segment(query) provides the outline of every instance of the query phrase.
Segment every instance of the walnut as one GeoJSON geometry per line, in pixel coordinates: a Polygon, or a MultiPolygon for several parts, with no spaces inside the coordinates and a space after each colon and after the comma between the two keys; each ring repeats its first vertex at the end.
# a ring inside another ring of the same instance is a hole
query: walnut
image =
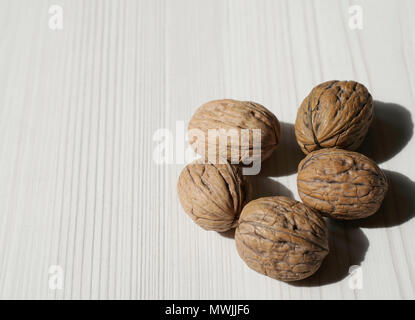
{"type": "Polygon", "coordinates": [[[200,226],[206,230],[214,230],[219,232],[223,232],[235,227],[238,218],[247,197],[247,184],[238,167],[228,163],[224,164],[212,164],[208,163],[204,164],[200,159],[186,166],[181,173],[178,182],[178,195],[185,212],[200,226]]]}
{"type": "Polygon", "coordinates": [[[372,97],[365,86],[354,81],[329,81],[316,86],[311,92],[303,101],[298,111],[295,126],[295,132],[297,139],[299,145],[305,154],[318,149],[336,147],[349,150],[356,150],[361,144],[367,132],[373,118],[374,107],[372,97]]]}
{"type": "Polygon", "coordinates": [[[299,195],[305,204],[331,217],[339,219],[355,219],[367,217],[375,213],[379,208],[383,200],[388,188],[388,183],[385,175],[375,162],[363,155],[356,152],[348,151],[334,148],[315,151],[309,154],[299,163],[298,170],[297,183],[299,195]]]}
{"type": "Polygon", "coordinates": [[[278,120],[274,114],[258,103],[247,101],[241,101],[226,99],[211,101],[201,106],[195,113],[191,119],[188,127],[190,143],[195,152],[209,159],[212,154],[220,158],[226,159],[232,163],[240,163],[247,159],[257,159],[264,160],[271,155],[277,146],[280,140],[280,125],[278,120]],[[260,129],[259,146],[255,140],[255,133],[252,129],[260,129]],[[194,130],[200,130],[203,135],[204,139],[201,139],[199,135],[194,135],[194,130]]]}
{"type": "Polygon", "coordinates": [[[236,246],[239,254],[249,267],[258,272],[278,280],[289,281],[300,280],[310,276],[317,271],[329,251],[328,244],[328,231],[325,221],[317,212],[298,201],[285,197],[278,196],[261,198],[250,202],[245,206],[241,214],[235,235],[236,246]]]}

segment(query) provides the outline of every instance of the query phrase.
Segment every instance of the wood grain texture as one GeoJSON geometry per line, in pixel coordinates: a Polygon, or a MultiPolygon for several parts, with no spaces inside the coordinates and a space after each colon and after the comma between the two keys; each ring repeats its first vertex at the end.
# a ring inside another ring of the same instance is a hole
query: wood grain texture
{"type": "Polygon", "coordinates": [[[0,181],[0,298],[77,299],[200,299],[332,299],[415,298],[415,218],[415,185],[414,146],[412,118],[415,112],[415,2],[411,0],[320,1],[292,0],[140,0],[136,1],[96,0],[0,0],[0,181]],[[391,188],[380,213],[364,222],[330,223],[330,254],[316,276],[297,284],[288,284],[264,277],[249,269],[238,256],[232,237],[202,230],[189,219],[180,207],[176,192],[177,178],[184,165],[175,153],[177,164],[159,165],[152,159],[157,144],[152,135],[160,128],[170,129],[179,141],[185,138],[176,133],[176,121],[182,121],[186,124],[197,107],[209,100],[224,98],[257,101],[272,110],[282,122],[282,143],[264,166],[264,176],[255,178],[255,191],[262,195],[290,195],[299,200],[296,188],[296,166],[303,156],[295,144],[293,129],[297,109],[302,100],[317,83],[334,79],[353,79],[366,85],[374,97],[377,119],[361,150],[376,160],[389,176],[391,188]],[[62,5],[64,15],[63,30],[53,31],[48,28],[48,9],[53,4],[62,5]],[[60,265],[65,273],[63,290],[51,290],[48,286],[50,265],[60,265]],[[349,30],[349,6],[355,4],[363,7],[363,30],[349,30]],[[363,274],[363,290],[350,289],[348,271],[350,265],[361,265],[363,274]]]}

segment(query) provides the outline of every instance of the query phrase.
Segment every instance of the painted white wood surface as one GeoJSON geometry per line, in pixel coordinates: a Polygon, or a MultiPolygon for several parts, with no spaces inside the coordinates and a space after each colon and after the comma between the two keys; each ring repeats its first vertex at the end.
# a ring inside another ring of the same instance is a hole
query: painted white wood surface
{"type": "Polygon", "coordinates": [[[411,0],[322,1],[280,0],[143,0],[139,1],[77,0],[0,0],[0,298],[85,299],[164,299],[168,298],[189,299],[332,299],[415,298],[415,197],[414,140],[412,136],[412,123],[415,111],[415,2],[411,0]],[[378,119],[366,142],[365,152],[377,160],[391,179],[392,189],[380,214],[361,223],[331,223],[331,253],[316,276],[299,284],[287,284],[269,279],[248,269],[238,256],[232,237],[201,230],[182,211],[176,195],[176,180],[184,164],[157,165],[152,159],[156,145],[152,135],[157,129],[168,128],[175,134],[177,121],[188,121],[193,111],[202,103],[217,98],[249,99],[264,104],[284,122],[284,141],[255,182],[257,195],[290,194],[298,200],[295,167],[302,156],[295,145],[292,127],[298,105],[315,84],[330,79],[354,79],[367,85],[377,102],[378,119]],[[63,8],[63,30],[48,29],[49,7],[55,3],[63,8]],[[64,284],[62,291],[49,289],[50,265],[59,265],[63,268],[64,284]],[[356,4],[363,7],[363,30],[349,29],[349,7],[356,4]],[[363,289],[354,291],[349,285],[348,269],[352,265],[361,265],[363,275],[363,289]]]}

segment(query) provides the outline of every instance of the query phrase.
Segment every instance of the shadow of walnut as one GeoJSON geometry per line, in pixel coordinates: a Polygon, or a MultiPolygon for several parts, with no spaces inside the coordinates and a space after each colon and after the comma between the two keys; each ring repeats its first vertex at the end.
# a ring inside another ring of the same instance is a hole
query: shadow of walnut
{"type": "Polygon", "coordinates": [[[374,119],[372,124],[364,141],[357,151],[367,156],[379,164],[392,158],[404,148],[410,140],[413,134],[413,124],[410,112],[402,106],[397,104],[374,101],[374,119]]]}
{"type": "Polygon", "coordinates": [[[262,168],[260,174],[262,176],[269,176],[273,177],[284,176],[293,174],[297,172],[297,168],[299,163],[305,156],[298,145],[295,135],[295,130],[293,124],[284,122],[280,122],[281,128],[281,139],[280,143],[270,157],[262,163],[262,168]]]}

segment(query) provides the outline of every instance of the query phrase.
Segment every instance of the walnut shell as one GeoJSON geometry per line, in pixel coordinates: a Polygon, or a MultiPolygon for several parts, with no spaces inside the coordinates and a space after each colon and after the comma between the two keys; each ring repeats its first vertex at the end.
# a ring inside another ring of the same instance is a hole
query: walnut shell
{"type": "Polygon", "coordinates": [[[279,122],[273,113],[258,103],[247,101],[241,101],[226,99],[211,101],[201,106],[195,113],[191,119],[188,126],[190,144],[195,152],[206,158],[213,159],[223,158],[234,164],[244,162],[245,159],[259,159],[262,161],[269,157],[279,143],[281,131],[279,122]],[[260,129],[260,146],[255,144],[253,136],[254,131],[251,129],[260,129]],[[200,130],[203,135],[203,139],[196,135],[192,135],[191,132],[200,130]],[[246,130],[241,134],[242,128],[246,130]]]}
{"type": "Polygon", "coordinates": [[[237,250],[241,258],[246,262],[249,267],[258,272],[278,280],[289,281],[300,280],[310,276],[317,271],[329,251],[328,242],[328,231],[325,221],[317,212],[298,201],[285,197],[278,196],[261,198],[250,202],[245,206],[241,214],[235,236],[237,250]]]}
{"type": "Polygon", "coordinates": [[[178,195],[185,212],[200,226],[206,230],[214,230],[219,232],[223,232],[235,227],[238,218],[247,197],[247,183],[241,173],[241,170],[237,167],[228,163],[224,164],[216,164],[204,163],[199,160],[186,166],[181,173],[178,182],[178,195]]]}
{"type": "Polygon", "coordinates": [[[305,204],[333,218],[346,220],[363,218],[374,214],[379,208],[383,200],[388,188],[388,183],[385,175],[375,162],[360,153],[333,148],[315,151],[306,156],[299,164],[298,169],[297,183],[299,195],[305,204]]]}
{"type": "Polygon", "coordinates": [[[299,146],[305,154],[319,149],[335,147],[350,150],[356,150],[361,144],[365,137],[373,118],[374,109],[372,97],[365,86],[354,81],[329,81],[316,86],[311,92],[303,101],[298,111],[295,126],[295,132],[299,146]]]}

